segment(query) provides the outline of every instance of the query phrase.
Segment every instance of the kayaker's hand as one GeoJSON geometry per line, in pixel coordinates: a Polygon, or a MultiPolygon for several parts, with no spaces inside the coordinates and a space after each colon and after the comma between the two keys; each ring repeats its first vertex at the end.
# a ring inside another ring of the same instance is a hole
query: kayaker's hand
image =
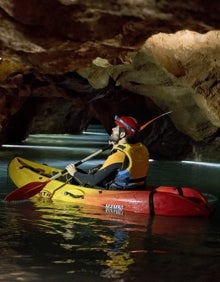
{"type": "Polygon", "coordinates": [[[72,163],[68,165],[67,164],[66,169],[71,176],[75,176],[74,175],[77,170],[74,164],[72,163]]]}

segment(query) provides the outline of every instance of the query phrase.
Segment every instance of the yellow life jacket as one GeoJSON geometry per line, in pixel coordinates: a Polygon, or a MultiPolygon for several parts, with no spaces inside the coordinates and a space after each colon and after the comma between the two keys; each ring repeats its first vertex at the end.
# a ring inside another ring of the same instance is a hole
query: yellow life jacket
{"type": "Polygon", "coordinates": [[[119,186],[124,187],[134,186],[139,185],[143,185],[145,180],[148,173],[149,165],[149,154],[148,150],[145,145],[139,142],[140,143],[132,144],[123,144],[115,145],[112,150],[117,150],[121,151],[127,156],[128,162],[127,164],[124,162],[123,166],[116,176],[114,183],[119,186]]]}

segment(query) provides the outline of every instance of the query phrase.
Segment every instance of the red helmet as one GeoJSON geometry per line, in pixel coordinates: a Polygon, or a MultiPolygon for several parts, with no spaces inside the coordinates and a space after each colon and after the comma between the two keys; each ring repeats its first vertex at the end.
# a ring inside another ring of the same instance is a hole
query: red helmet
{"type": "Polygon", "coordinates": [[[121,117],[115,116],[115,124],[122,128],[126,129],[127,133],[131,136],[134,136],[137,130],[138,132],[139,128],[137,120],[135,118],[128,116],[123,116],[121,117]]]}

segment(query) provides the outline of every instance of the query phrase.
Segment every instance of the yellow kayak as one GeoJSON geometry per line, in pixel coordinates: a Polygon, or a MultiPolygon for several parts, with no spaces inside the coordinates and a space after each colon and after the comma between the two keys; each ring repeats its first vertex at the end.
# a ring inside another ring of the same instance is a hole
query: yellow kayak
{"type": "Polygon", "coordinates": [[[177,188],[176,187],[164,186],[146,187],[146,190],[107,190],[103,188],[97,187],[96,188],[84,187],[60,181],[56,179],[51,179],[52,175],[62,172],[61,169],[52,167],[34,162],[20,157],[15,157],[9,162],[8,169],[8,174],[18,189],[22,188],[26,185],[29,189],[35,189],[37,185],[42,187],[36,195],[33,195],[34,198],[51,200],[52,201],[59,201],[71,203],[75,205],[87,205],[100,207],[107,212],[115,212],[122,213],[126,211],[151,215],[174,216],[210,216],[211,210],[207,200],[202,193],[195,189],[187,187],[177,188]]]}

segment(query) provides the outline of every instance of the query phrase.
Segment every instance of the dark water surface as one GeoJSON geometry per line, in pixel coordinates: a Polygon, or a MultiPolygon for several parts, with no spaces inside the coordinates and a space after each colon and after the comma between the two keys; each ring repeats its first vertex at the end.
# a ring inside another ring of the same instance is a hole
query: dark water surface
{"type": "MultiPolygon", "coordinates": [[[[216,199],[220,193],[220,167],[218,163],[174,162],[151,162],[149,182],[155,184],[187,186],[198,188],[208,196],[209,200],[215,207],[215,213],[209,218],[150,217],[132,213],[116,214],[106,214],[102,210],[91,207],[76,206],[68,204],[31,201],[26,201],[14,203],[5,203],[3,199],[14,187],[7,175],[7,166],[10,159],[15,155],[19,155],[35,161],[62,168],[71,161],[77,161],[106,145],[107,135],[94,129],[94,133],[74,136],[64,135],[56,135],[50,136],[40,135],[30,136],[26,141],[19,145],[4,145],[0,151],[0,245],[1,254],[0,275],[0,281],[119,281],[179,282],[186,281],[211,282],[220,281],[220,206],[216,199]]],[[[81,166],[86,169],[102,162],[105,153],[81,166]]]]}

